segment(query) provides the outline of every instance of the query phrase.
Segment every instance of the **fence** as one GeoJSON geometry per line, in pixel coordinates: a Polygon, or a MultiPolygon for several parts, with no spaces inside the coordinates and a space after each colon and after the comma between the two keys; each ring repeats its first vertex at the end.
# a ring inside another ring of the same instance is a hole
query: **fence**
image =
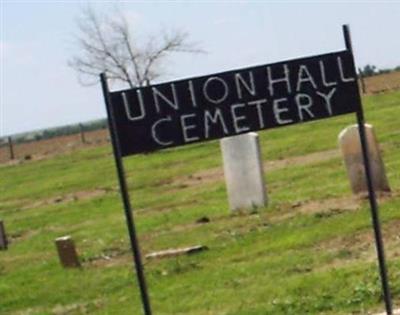
{"type": "Polygon", "coordinates": [[[11,161],[28,160],[34,158],[39,158],[48,155],[57,154],[70,151],[77,147],[96,145],[107,142],[109,138],[107,126],[105,123],[101,125],[97,123],[94,127],[92,123],[81,123],[76,125],[50,129],[0,138],[0,163],[11,161]]]}

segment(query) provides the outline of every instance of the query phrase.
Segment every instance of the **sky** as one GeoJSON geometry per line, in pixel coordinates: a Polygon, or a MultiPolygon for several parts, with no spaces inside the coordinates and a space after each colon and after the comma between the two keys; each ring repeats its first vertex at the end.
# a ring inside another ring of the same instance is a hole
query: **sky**
{"type": "Polygon", "coordinates": [[[264,64],[305,56],[325,53],[345,49],[341,25],[350,24],[355,59],[358,67],[371,63],[379,68],[389,68],[400,65],[400,42],[398,32],[400,28],[400,1],[307,1],[145,1],[14,1],[0,0],[1,17],[0,48],[0,137],[28,131],[87,121],[105,117],[105,108],[100,84],[88,87],[79,84],[76,72],[68,66],[68,60],[80,51],[74,40],[77,30],[76,20],[88,3],[97,12],[113,12],[117,6],[127,18],[136,38],[143,41],[164,29],[187,31],[190,40],[207,52],[203,54],[176,54],[165,63],[165,75],[161,81],[204,75],[253,65],[264,64]]]}

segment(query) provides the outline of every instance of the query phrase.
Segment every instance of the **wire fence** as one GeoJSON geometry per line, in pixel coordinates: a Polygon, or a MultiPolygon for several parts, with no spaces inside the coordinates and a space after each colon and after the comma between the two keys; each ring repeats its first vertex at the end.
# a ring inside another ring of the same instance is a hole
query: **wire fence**
{"type": "Polygon", "coordinates": [[[104,123],[84,123],[56,128],[49,129],[0,138],[0,163],[11,161],[15,161],[35,159],[41,158],[45,156],[63,153],[70,151],[76,148],[85,146],[98,145],[109,141],[108,127],[104,120],[104,123]]]}

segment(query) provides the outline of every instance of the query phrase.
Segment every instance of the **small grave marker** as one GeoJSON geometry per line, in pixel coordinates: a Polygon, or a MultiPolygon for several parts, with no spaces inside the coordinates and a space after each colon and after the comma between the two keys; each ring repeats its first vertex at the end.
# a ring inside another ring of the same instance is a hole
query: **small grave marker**
{"type": "Polygon", "coordinates": [[[65,237],[60,237],[55,240],[55,242],[59,257],[61,263],[64,268],[77,268],[81,267],[81,265],[76,251],[74,242],[71,238],[70,236],[63,236],[65,237]]]}

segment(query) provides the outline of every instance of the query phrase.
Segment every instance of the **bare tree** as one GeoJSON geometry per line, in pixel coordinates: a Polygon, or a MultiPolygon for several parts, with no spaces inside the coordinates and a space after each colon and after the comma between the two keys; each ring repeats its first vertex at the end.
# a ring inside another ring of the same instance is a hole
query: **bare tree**
{"type": "Polygon", "coordinates": [[[144,86],[166,74],[161,65],[169,55],[177,52],[192,53],[202,52],[193,44],[188,42],[188,34],[182,31],[160,32],[159,36],[150,37],[146,43],[141,43],[132,36],[128,22],[121,12],[112,17],[105,15],[100,17],[93,9],[87,8],[82,12],[82,16],[78,20],[78,28],[77,43],[81,50],[80,55],[73,57],[68,64],[78,72],[80,82],[85,85],[96,84],[99,73],[105,72],[110,79],[128,84],[131,88],[144,86]]]}

